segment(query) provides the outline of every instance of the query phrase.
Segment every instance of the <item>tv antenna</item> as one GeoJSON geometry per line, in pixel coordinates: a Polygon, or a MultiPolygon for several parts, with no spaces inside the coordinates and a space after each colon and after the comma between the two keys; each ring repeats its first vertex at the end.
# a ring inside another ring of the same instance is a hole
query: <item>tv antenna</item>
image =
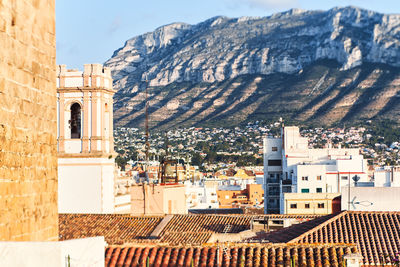
{"type": "Polygon", "coordinates": [[[368,201],[354,201],[356,200],[356,196],[350,201],[349,202],[352,206],[354,210],[356,210],[356,206],[354,205],[360,205],[365,207],[372,206],[373,204],[372,202],[368,201]]]}

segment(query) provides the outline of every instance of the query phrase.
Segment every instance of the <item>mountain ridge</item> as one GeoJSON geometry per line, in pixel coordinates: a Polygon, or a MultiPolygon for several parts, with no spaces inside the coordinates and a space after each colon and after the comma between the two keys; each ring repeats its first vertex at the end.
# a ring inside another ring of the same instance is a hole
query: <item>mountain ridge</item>
{"type": "MultiPolygon", "coordinates": [[[[311,11],[294,9],[264,17],[250,17],[232,18],[217,16],[194,25],[183,23],[173,23],[159,27],[154,31],[127,40],[124,46],[114,52],[113,56],[104,64],[111,68],[114,80],[114,86],[118,91],[115,97],[115,111],[116,125],[140,126],[143,122],[143,97],[145,85],[144,80],[148,78],[149,84],[151,117],[155,128],[164,128],[218,123],[227,114],[235,114],[233,124],[257,117],[253,109],[244,107],[237,98],[252,106],[249,101],[255,94],[261,96],[265,90],[259,88],[258,84],[269,87],[274,96],[281,92],[276,111],[285,117],[298,120],[305,123],[316,122],[326,125],[343,121],[379,118],[377,107],[385,108],[385,115],[389,110],[397,112],[396,105],[392,108],[382,104],[388,102],[395,103],[398,91],[398,69],[400,65],[400,15],[394,14],[388,15],[353,7],[336,8],[326,11],[311,11]],[[318,68],[325,69],[317,78],[295,83],[303,92],[282,81],[274,80],[275,87],[265,83],[266,76],[285,77],[289,80],[307,78],[302,74],[308,67],[320,73],[318,68]],[[285,111],[284,107],[293,103],[284,98],[287,86],[303,100],[296,110],[285,111]],[[322,115],[306,115],[313,111],[321,111],[329,106],[335,109],[340,116],[325,111],[322,115]],[[365,104],[375,111],[358,114],[357,110],[365,104]],[[338,83],[345,75],[350,82],[338,83]],[[244,81],[251,76],[255,79],[251,82],[244,81]],[[345,106],[349,111],[340,111],[345,106]],[[384,81],[385,87],[378,84],[384,81]],[[196,115],[185,116],[191,112],[196,115]],[[382,103],[376,104],[378,98],[382,103]],[[207,98],[198,99],[202,95],[207,98]],[[346,97],[346,105],[342,97],[346,97]]],[[[261,106],[273,105],[271,95],[263,100],[261,106]]],[[[275,116],[267,112],[261,112],[267,120],[275,116]]],[[[261,97],[253,99],[260,102],[261,97]]],[[[395,113],[392,117],[398,120],[395,113]]]]}

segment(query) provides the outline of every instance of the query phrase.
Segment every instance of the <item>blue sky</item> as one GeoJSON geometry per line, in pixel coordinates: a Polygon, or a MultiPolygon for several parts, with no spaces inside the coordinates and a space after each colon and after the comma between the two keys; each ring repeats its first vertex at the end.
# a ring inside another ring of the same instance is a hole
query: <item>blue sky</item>
{"type": "Polygon", "coordinates": [[[221,15],[229,17],[252,16],[267,16],[273,13],[293,8],[327,10],[336,6],[345,6],[352,5],[384,13],[400,13],[400,0],[394,0],[113,0],[56,0],[57,64],[66,64],[68,68],[77,68],[82,69],[84,63],[103,63],[112,56],[113,51],[123,46],[125,41],[135,36],[151,31],[160,26],[174,22],[183,22],[195,24],[211,17],[221,15]]]}

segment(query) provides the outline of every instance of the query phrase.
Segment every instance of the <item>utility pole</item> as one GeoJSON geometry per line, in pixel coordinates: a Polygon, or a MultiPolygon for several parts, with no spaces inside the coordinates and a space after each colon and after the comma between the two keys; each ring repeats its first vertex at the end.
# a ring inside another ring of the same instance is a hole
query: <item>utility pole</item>
{"type": "Polygon", "coordinates": [[[350,211],[350,203],[351,205],[350,198],[350,172],[349,170],[348,177],[348,211],[350,211]]]}
{"type": "Polygon", "coordinates": [[[150,179],[149,178],[148,176],[149,154],[150,145],[149,140],[149,133],[148,106],[148,81],[147,76],[146,74],[145,83],[145,158],[146,156],[145,163],[145,170],[146,180],[150,179]]]}

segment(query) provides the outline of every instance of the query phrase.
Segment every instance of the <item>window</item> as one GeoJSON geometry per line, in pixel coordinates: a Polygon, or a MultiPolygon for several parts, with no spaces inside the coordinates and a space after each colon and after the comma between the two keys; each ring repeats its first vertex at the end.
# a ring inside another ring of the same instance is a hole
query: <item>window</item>
{"type": "Polygon", "coordinates": [[[310,204],[308,203],[306,203],[305,206],[306,209],[309,209],[310,208],[310,204]]]}
{"type": "Polygon", "coordinates": [[[324,203],[318,203],[318,208],[324,208],[324,203]]]}
{"type": "Polygon", "coordinates": [[[276,147],[272,147],[272,151],[278,151],[278,148],[276,147]]]}
{"type": "Polygon", "coordinates": [[[297,204],[290,204],[290,208],[293,209],[297,209],[297,204]]]}
{"type": "Polygon", "coordinates": [[[308,181],[308,176],[302,176],[302,180],[304,181],[308,181]]]}
{"type": "Polygon", "coordinates": [[[71,105],[71,118],[69,122],[70,122],[71,135],[71,139],[77,139],[81,138],[81,106],[77,103],[75,103],[71,105]]]}
{"type": "Polygon", "coordinates": [[[341,180],[348,180],[348,177],[346,176],[341,176],[341,180]]]}
{"type": "Polygon", "coordinates": [[[316,188],[316,192],[318,193],[322,193],[322,188],[316,188]]]}
{"type": "Polygon", "coordinates": [[[268,166],[280,166],[282,165],[281,160],[268,160],[268,166]]]}
{"type": "Polygon", "coordinates": [[[309,189],[307,188],[303,188],[302,190],[301,188],[301,193],[309,193],[309,189]]]}
{"type": "Polygon", "coordinates": [[[317,175],[317,180],[322,180],[322,176],[320,174],[318,177],[317,175]]]}

